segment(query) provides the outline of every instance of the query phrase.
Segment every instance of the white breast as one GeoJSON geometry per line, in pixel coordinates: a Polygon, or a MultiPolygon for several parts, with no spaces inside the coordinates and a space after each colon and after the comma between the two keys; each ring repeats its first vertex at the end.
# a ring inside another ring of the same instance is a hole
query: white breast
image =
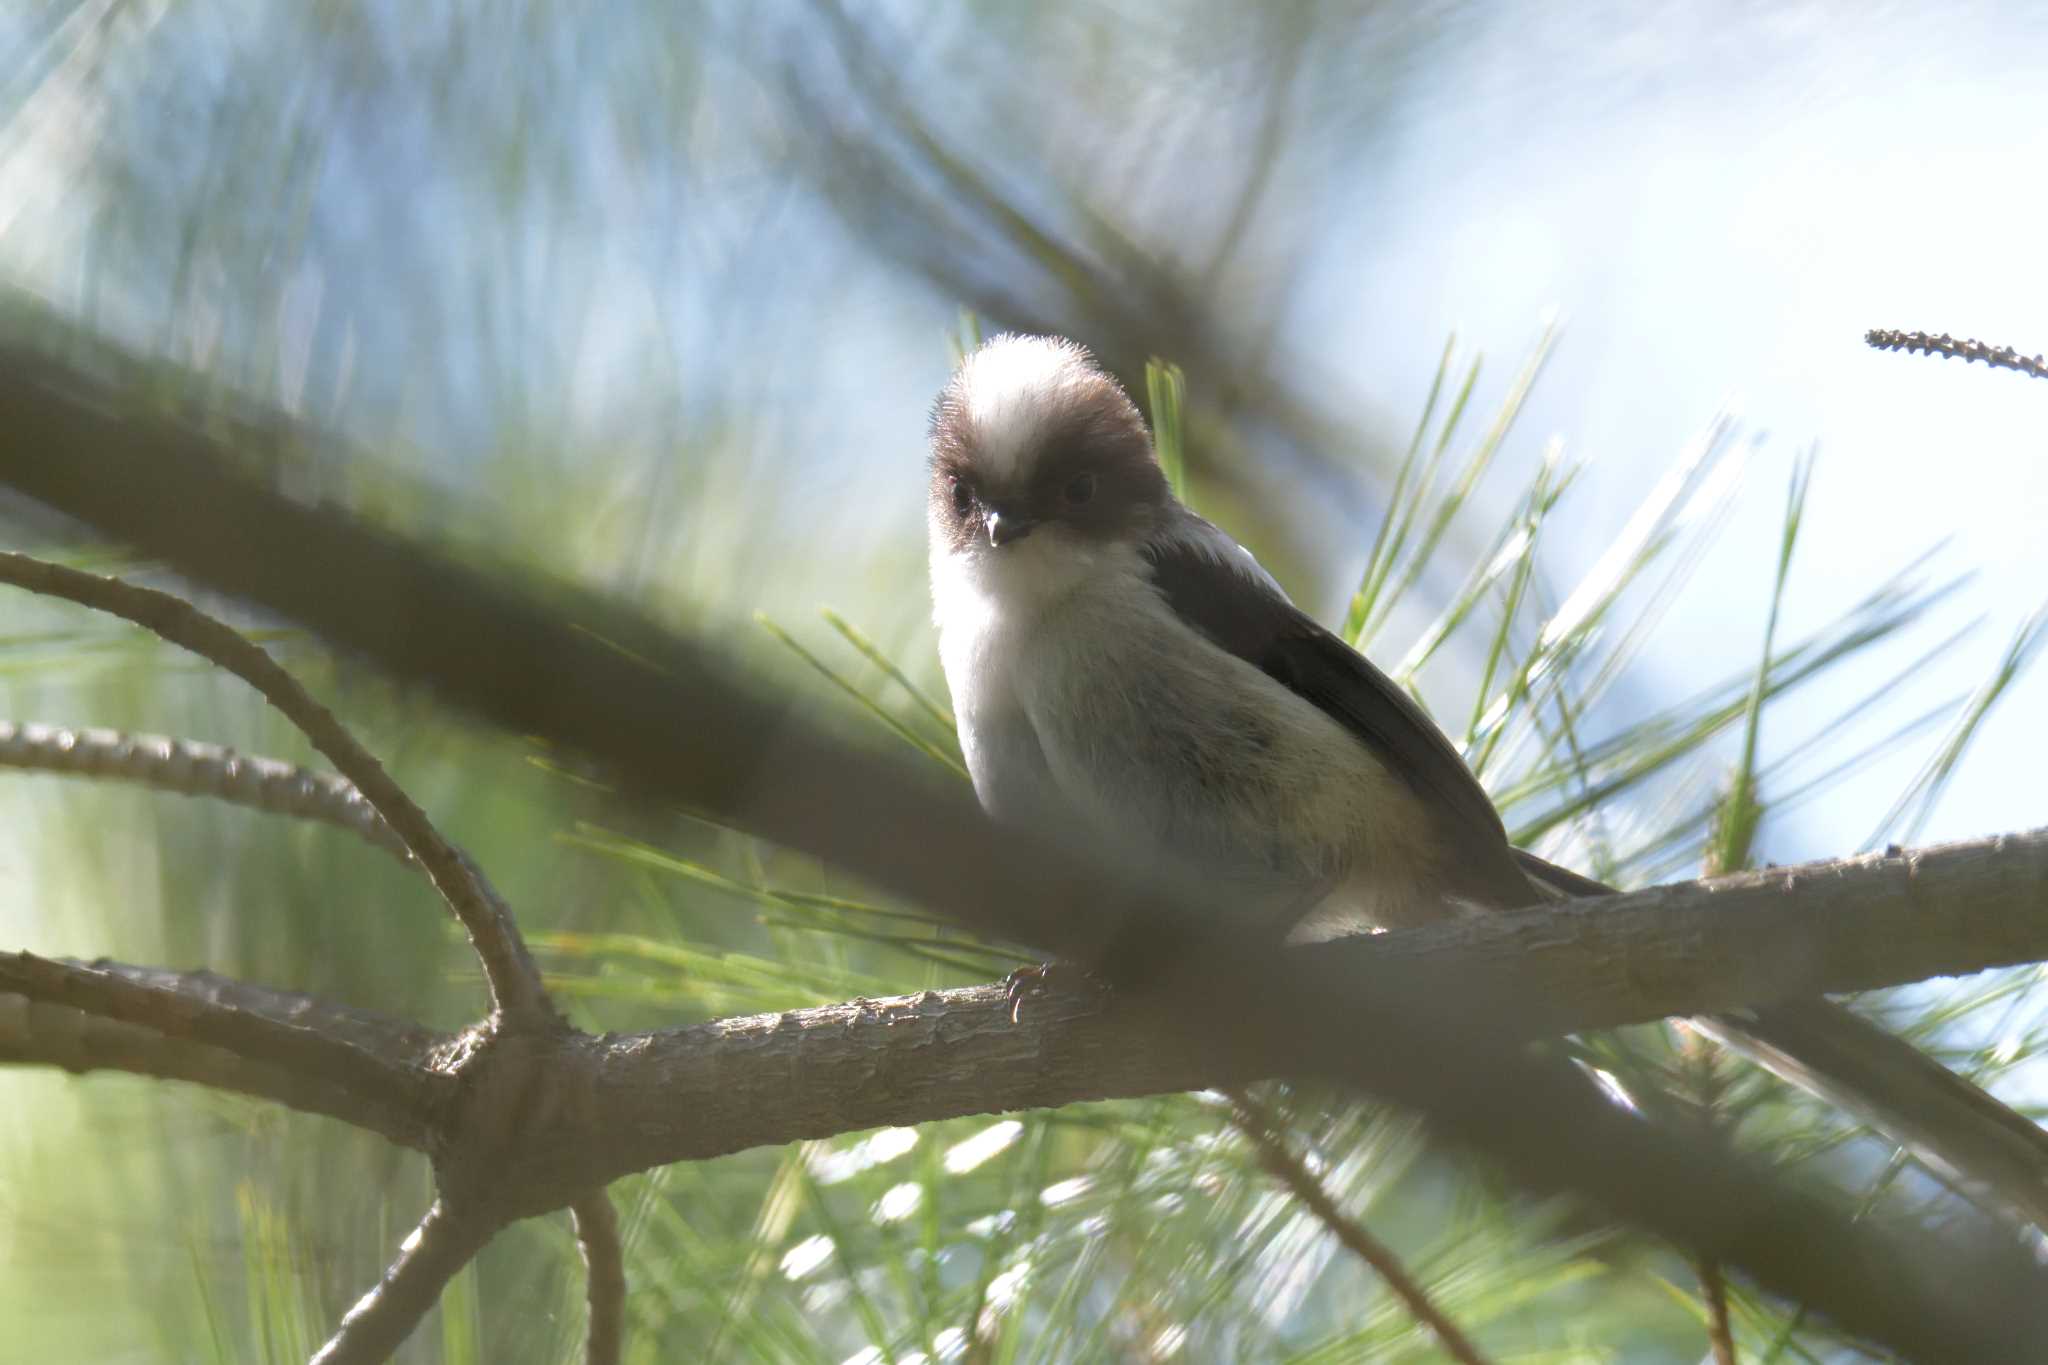
{"type": "Polygon", "coordinates": [[[1134,548],[1089,546],[1043,531],[998,553],[934,551],[932,578],[942,660],[955,705],[963,748],[981,801],[996,818],[1111,837],[1118,856],[1149,862],[1166,874],[1197,877],[1249,913],[1291,918],[1341,891],[1347,921],[1386,919],[1370,903],[1409,897],[1418,831],[1413,795],[1352,735],[1315,706],[1195,633],[1158,596],[1134,548]]]}
{"type": "Polygon", "coordinates": [[[1019,693],[1018,681],[1037,667],[1043,612],[1078,581],[1046,581],[1045,575],[1013,572],[1034,548],[1030,540],[1012,545],[1002,557],[975,551],[947,553],[934,540],[931,570],[935,621],[939,629],[941,661],[951,695],[962,749],[981,805],[999,820],[1051,828],[1074,819],[1073,801],[1058,789],[1019,693]]]}

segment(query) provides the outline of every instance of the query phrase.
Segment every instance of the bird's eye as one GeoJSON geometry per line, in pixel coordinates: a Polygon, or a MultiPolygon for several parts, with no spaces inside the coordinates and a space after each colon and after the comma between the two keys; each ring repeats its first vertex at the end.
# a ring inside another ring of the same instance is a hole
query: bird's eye
{"type": "Polygon", "coordinates": [[[973,499],[971,490],[961,479],[955,478],[950,481],[951,499],[953,507],[957,515],[964,517],[971,512],[973,499]]]}
{"type": "Polygon", "coordinates": [[[1093,471],[1084,471],[1069,482],[1063,491],[1064,500],[1069,504],[1077,506],[1089,502],[1096,492],[1097,476],[1093,471]]]}

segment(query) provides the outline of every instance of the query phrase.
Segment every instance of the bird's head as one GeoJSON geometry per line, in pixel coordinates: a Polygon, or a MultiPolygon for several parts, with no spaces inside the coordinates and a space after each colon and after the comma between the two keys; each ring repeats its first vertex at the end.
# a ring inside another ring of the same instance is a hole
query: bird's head
{"type": "Polygon", "coordinates": [[[934,554],[1005,555],[1019,542],[1034,538],[1070,551],[1141,540],[1173,500],[1141,414],[1117,382],[1100,368],[1086,349],[1062,338],[1008,335],[997,336],[969,355],[934,405],[930,429],[929,518],[934,554]]]}

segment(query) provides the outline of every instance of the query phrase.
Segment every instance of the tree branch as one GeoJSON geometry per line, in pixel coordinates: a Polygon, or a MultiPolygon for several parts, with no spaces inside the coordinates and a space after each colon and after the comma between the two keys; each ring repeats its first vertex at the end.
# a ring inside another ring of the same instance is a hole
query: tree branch
{"type": "Polygon", "coordinates": [[[549,1020],[553,1015],[515,924],[474,866],[439,833],[425,813],[339,721],[260,646],[177,596],[12,553],[0,553],[0,581],[119,616],[191,651],[245,680],[300,730],[364,796],[420,863],[447,905],[463,925],[482,964],[495,1008],[522,1020],[549,1020]]]}
{"type": "Polygon", "coordinates": [[[0,721],[0,767],[113,780],[188,796],[203,796],[252,809],[326,823],[354,834],[402,862],[417,864],[403,841],[353,784],[342,777],[198,741],[93,728],[77,729],[0,721]]]}
{"type": "Polygon", "coordinates": [[[1262,1165],[1347,1248],[1380,1277],[1417,1323],[1432,1333],[1446,1354],[1461,1365],[1490,1365],[1464,1332],[1436,1305],[1422,1285],[1411,1276],[1394,1251],[1341,1210],[1316,1177],[1291,1150],[1273,1114],[1242,1088],[1229,1091],[1236,1126],[1252,1143],[1262,1165]]]}
{"type": "Polygon", "coordinates": [[[616,1211],[606,1191],[592,1190],[570,1206],[579,1249],[586,1268],[588,1322],[586,1330],[585,1365],[617,1365],[621,1357],[625,1286],[622,1246],[616,1211]]]}
{"type": "MultiPolygon", "coordinates": [[[[1287,975],[1302,983],[1341,981],[1362,1001],[1396,995],[1484,1002],[1488,1026],[1510,1040],[1530,1040],[1693,1014],[1732,1011],[1764,1001],[1864,990],[2048,958],[2048,830],[1746,874],[1289,949],[1287,975]]],[[[616,1154],[590,1169],[602,1181],[645,1167],[885,1125],[1245,1083],[1290,1071],[1292,1043],[1217,1052],[1182,1030],[1175,1007],[1150,993],[1052,985],[1029,997],[1013,1024],[1009,991],[1000,983],[724,1020],[673,1030],[590,1039],[604,1100],[616,1154]]]]}
{"type": "Polygon", "coordinates": [[[1904,331],[1892,329],[1871,329],[1865,332],[1865,343],[1876,349],[1895,350],[1938,355],[1944,358],[1963,358],[1967,362],[1983,361],[1987,366],[2008,368],[2033,377],[2048,378],[2048,361],[2038,354],[2031,357],[2024,356],[2011,346],[1994,346],[1971,339],[1958,340],[1945,333],[1937,335],[1918,331],[1904,331]]]}
{"type": "Polygon", "coordinates": [[[411,1235],[376,1287],[364,1295],[343,1317],[334,1335],[312,1358],[312,1365],[378,1365],[388,1359],[437,1301],[446,1283],[482,1249],[500,1224],[496,1221],[453,1214],[445,1200],[437,1200],[411,1235]]]}
{"type": "Polygon", "coordinates": [[[0,954],[0,992],[142,1027],[169,1038],[218,1047],[255,1062],[313,1076],[356,1096],[365,1117],[346,1116],[378,1131],[423,1129],[430,1077],[417,1056],[406,1056],[395,1030],[363,1040],[364,1015],[350,1020],[329,1006],[283,1018],[269,1008],[278,997],[207,973],[184,976],[105,964],[59,962],[16,951],[0,954]]]}
{"type": "MultiPolygon", "coordinates": [[[[428,1117],[414,1107],[388,1104],[324,1076],[300,1069],[257,1061],[224,1047],[169,1035],[143,1025],[124,1022],[70,1007],[33,1002],[20,995],[0,994],[0,1064],[57,1066],[78,1075],[108,1071],[193,1083],[344,1121],[406,1148],[426,1150],[434,1132],[428,1117]]],[[[404,1056],[410,1050],[396,1041],[410,1025],[396,1025],[389,1036],[393,1041],[376,1049],[381,1055],[404,1056]]],[[[308,1021],[307,1026],[327,1033],[326,1024],[308,1021]]]]}

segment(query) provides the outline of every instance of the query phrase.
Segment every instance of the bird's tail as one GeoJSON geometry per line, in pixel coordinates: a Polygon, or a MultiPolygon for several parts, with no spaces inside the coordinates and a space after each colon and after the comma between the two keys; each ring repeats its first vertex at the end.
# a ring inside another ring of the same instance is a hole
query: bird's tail
{"type": "MultiPolygon", "coordinates": [[[[2048,1130],[2022,1116],[1904,1040],[1846,1008],[1820,998],[1775,1002],[1692,1020],[1701,1031],[1795,1085],[1847,1111],[1909,1150],[1967,1195],[1983,1203],[1987,1194],[2007,1209],[2048,1232],[2048,1130]]],[[[1517,849],[1524,872],[1544,892],[1567,898],[1615,894],[1612,888],[1517,849]]]]}

